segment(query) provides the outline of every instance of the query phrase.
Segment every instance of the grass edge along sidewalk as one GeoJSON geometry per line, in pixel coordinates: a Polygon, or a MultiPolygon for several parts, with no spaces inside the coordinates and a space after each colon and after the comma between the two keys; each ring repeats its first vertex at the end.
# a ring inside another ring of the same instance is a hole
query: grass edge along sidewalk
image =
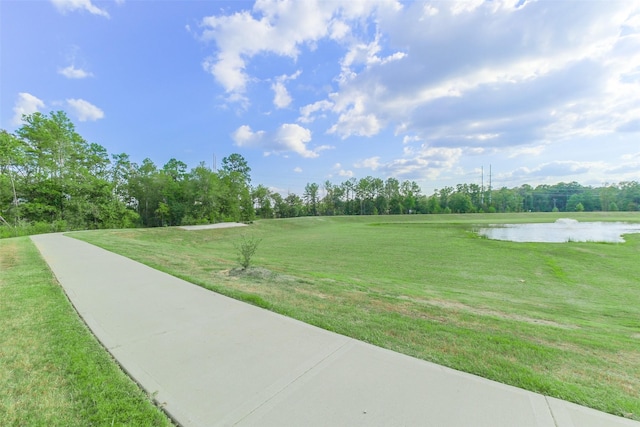
{"type": "Polygon", "coordinates": [[[76,312],[29,237],[0,240],[0,391],[0,426],[29,425],[60,425],[71,426],[106,425],[169,426],[173,425],[167,417],[150,399],[122,370],[91,333],[76,312]]]}

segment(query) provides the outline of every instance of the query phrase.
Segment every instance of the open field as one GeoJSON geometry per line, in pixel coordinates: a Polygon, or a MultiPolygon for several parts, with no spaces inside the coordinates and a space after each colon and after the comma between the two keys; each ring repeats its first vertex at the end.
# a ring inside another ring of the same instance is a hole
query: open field
{"type": "Polygon", "coordinates": [[[0,240],[0,391],[0,426],[72,426],[105,425],[168,426],[173,425],[141,390],[119,367],[88,330],[69,302],[35,247],[27,237],[0,240]]]}
{"type": "Polygon", "coordinates": [[[640,253],[640,234],[628,235],[624,244],[571,243],[560,244],[499,242],[480,238],[472,231],[477,224],[508,222],[551,222],[563,216],[584,221],[640,221],[639,214],[563,214],[319,217],[259,221],[249,227],[196,231],[170,228],[102,231],[76,233],[72,235],[216,291],[361,340],[498,381],[640,421],[640,253]],[[242,235],[262,239],[250,274],[228,274],[238,265],[236,245],[242,235]]]}

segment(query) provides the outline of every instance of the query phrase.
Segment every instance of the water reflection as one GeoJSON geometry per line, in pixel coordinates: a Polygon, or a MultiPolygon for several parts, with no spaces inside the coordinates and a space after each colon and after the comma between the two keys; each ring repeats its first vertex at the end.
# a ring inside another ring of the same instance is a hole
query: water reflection
{"type": "Polygon", "coordinates": [[[478,229],[478,233],[490,239],[518,242],[549,242],[553,243],[576,242],[606,242],[619,243],[624,242],[622,234],[640,233],[640,224],[617,222],[581,222],[571,219],[559,219],[553,223],[507,224],[495,225],[478,229]]]}

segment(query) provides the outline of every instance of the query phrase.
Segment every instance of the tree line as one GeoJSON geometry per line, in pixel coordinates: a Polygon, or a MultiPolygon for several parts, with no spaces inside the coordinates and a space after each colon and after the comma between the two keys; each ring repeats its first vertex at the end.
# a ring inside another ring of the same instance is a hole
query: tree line
{"type": "Polygon", "coordinates": [[[429,196],[421,194],[420,187],[413,181],[400,182],[394,178],[389,178],[385,181],[378,178],[368,177],[358,180],[352,178],[336,186],[327,180],[321,188],[317,183],[306,184],[301,210],[301,215],[357,215],[402,214],[492,213],[541,212],[622,211],[640,211],[640,183],[631,181],[597,187],[583,186],[576,182],[540,185],[535,188],[527,184],[513,188],[502,187],[498,189],[486,188],[476,184],[459,184],[454,187],[447,186],[436,190],[429,196]]]}
{"type": "Polygon", "coordinates": [[[575,182],[546,185],[492,189],[473,184],[461,184],[436,190],[431,196],[423,195],[416,181],[401,181],[392,177],[385,180],[369,176],[361,179],[351,178],[341,183],[308,183],[300,196],[293,193],[284,196],[262,185],[251,186],[250,166],[240,154],[234,153],[223,159],[220,170],[213,170],[202,163],[189,171],[185,163],[172,158],[160,168],[147,158],[137,165],[124,153],[111,155],[99,144],[89,143],[82,138],[64,112],[58,111],[46,115],[39,113],[24,116],[22,126],[13,133],[0,130],[0,236],[80,229],[169,226],[234,221],[249,222],[256,218],[283,218],[314,215],[361,215],[463,213],[486,212],[611,211],[623,210],[634,211],[640,210],[640,183],[633,181],[595,187],[585,187],[575,182]]]}
{"type": "Polygon", "coordinates": [[[250,169],[242,155],[233,154],[223,159],[220,171],[214,172],[202,163],[188,172],[186,163],[171,158],[163,167],[157,167],[148,157],[140,164],[133,163],[126,153],[110,155],[103,146],[83,140],[64,112],[58,111],[46,115],[39,113],[23,116],[23,125],[13,133],[0,130],[0,236],[79,229],[145,227],[229,221],[250,221],[255,217],[250,184],[250,169]]]}

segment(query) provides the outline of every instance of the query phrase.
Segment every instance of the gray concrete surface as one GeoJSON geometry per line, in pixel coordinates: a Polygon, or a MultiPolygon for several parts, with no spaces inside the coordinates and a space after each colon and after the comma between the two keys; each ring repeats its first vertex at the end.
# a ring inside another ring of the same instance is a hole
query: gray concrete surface
{"type": "Polygon", "coordinates": [[[579,427],[640,426],[639,423],[460,372],[363,343],[217,294],[86,243],[58,234],[32,236],[32,238],[77,310],[94,333],[128,373],[182,426],[458,426],[579,427]]]}

